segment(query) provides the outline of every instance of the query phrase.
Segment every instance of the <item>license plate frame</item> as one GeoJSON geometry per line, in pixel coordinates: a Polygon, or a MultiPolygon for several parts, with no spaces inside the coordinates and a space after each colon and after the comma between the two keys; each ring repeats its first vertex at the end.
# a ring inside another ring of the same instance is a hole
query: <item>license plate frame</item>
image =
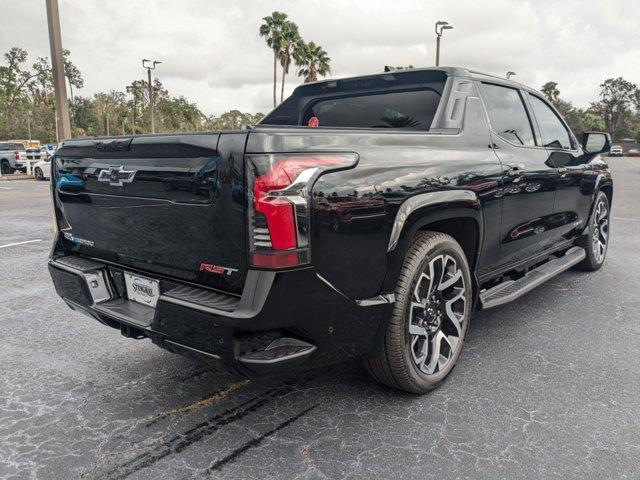
{"type": "Polygon", "coordinates": [[[132,301],[155,309],[160,293],[159,280],[158,280],[134,273],[125,271],[124,274],[126,290],[128,299],[132,301]]]}

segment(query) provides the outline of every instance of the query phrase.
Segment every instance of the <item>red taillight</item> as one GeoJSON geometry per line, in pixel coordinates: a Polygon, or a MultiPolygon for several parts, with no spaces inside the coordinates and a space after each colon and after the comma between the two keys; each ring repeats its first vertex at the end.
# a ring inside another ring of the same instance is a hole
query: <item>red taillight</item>
{"type": "Polygon", "coordinates": [[[254,252],[251,256],[251,262],[253,266],[268,268],[280,268],[291,267],[299,265],[302,263],[299,253],[295,251],[291,252],[288,251],[264,253],[254,252]]]}
{"type": "Polygon", "coordinates": [[[354,166],[358,158],[354,154],[298,155],[286,155],[251,155],[247,157],[247,178],[251,194],[249,205],[249,222],[252,265],[265,268],[283,268],[308,263],[309,259],[308,243],[309,203],[309,192],[314,181],[321,172],[328,170],[354,166]]]}

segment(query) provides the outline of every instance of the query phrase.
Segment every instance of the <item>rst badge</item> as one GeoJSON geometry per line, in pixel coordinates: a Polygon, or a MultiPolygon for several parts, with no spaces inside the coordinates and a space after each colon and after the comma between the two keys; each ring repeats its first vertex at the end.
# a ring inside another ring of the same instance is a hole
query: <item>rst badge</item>
{"type": "Polygon", "coordinates": [[[204,263],[201,262],[199,270],[217,274],[222,275],[230,275],[233,273],[238,271],[238,269],[204,263]]]}
{"type": "Polygon", "coordinates": [[[102,169],[98,176],[98,182],[108,182],[112,186],[123,186],[124,183],[130,183],[132,182],[137,171],[135,170],[125,170],[123,166],[112,166],[108,169],[102,169]]]}

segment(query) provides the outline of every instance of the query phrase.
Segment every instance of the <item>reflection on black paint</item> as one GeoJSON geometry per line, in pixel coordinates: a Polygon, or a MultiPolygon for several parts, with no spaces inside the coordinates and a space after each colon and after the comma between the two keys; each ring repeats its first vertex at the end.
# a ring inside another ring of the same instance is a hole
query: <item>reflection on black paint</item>
{"type": "MultiPolygon", "coordinates": [[[[506,243],[540,234],[556,228],[576,222],[578,219],[577,215],[573,212],[562,212],[531,220],[514,228],[513,228],[503,240],[506,243]]],[[[581,225],[576,224],[575,227],[579,227],[581,225]]]]}

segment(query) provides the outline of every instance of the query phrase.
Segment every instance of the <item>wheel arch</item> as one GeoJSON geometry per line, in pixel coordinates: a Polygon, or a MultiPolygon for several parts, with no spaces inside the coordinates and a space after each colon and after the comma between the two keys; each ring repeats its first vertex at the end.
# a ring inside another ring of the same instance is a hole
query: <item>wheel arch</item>
{"type": "Polygon", "coordinates": [[[458,191],[430,192],[412,197],[402,204],[395,219],[388,247],[387,273],[384,282],[384,291],[393,291],[405,257],[411,242],[418,231],[436,231],[450,235],[461,245],[467,259],[472,276],[479,256],[482,243],[483,221],[480,203],[475,193],[467,190],[458,191]]]}
{"type": "Polygon", "coordinates": [[[613,198],[613,183],[609,181],[600,185],[599,190],[603,191],[607,197],[609,202],[610,207],[611,207],[613,198]]]}

